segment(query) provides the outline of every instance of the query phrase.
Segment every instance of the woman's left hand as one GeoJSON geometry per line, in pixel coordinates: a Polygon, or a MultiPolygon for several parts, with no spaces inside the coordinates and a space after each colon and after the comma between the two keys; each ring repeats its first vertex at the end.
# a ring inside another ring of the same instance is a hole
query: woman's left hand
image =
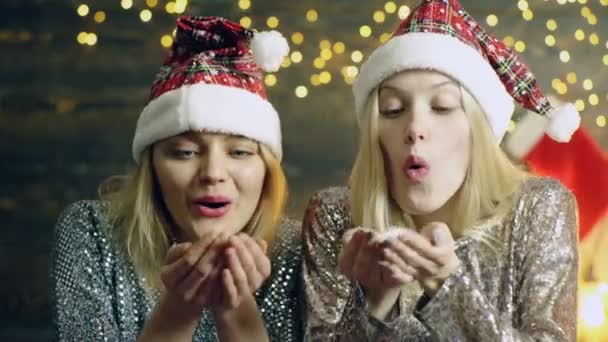
{"type": "Polygon", "coordinates": [[[384,256],[391,265],[390,270],[396,276],[408,275],[416,279],[427,294],[432,298],[446,279],[457,270],[460,261],[455,253],[455,243],[450,230],[445,223],[433,222],[424,226],[420,233],[410,230],[404,230],[394,239],[387,240],[385,244],[384,256]]]}
{"type": "Polygon", "coordinates": [[[220,269],[219,278],[215,284],[217,293],[214,300],[210,305],[213,311],[218,313],[232,310],[237,308],[246,299],[253,296],[253,293],[260,288],[264,281],[270,276],[271,270],[271,264],[266,252],[266,241],[255,239],[246,234],[242,233],[231,237],[227,241],[223,257],[223,262],[219,265],[220,269]]]}

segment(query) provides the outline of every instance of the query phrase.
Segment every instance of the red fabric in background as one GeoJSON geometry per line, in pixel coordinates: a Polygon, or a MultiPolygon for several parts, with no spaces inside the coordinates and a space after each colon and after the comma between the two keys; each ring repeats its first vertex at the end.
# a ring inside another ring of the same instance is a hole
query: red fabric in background
{"type": "Polygon", "coordinates": [[[559,180],[572,191],[576,198],[578,203],[580,223],[579,234],[581,241],[586,237],[598,221],[608,213],[608,158],[586,130],[582,126],[574,134],[570,142],[566,143],[559,143],[554,141],[546,135],[541,140],[528,154],[525,159],[534,173],[555,178],[559,180]]]}

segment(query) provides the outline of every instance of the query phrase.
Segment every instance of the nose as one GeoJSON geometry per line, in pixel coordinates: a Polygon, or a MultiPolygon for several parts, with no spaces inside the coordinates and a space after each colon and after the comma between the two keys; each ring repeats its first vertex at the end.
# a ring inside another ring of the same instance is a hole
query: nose
{"type": "Polygon", "coordinates": [[[227,174],[226,169],[226,164],[221,151],[210,149],[203,155],[201,159],[200,172],[200,180],[203,185],[211,185],[219,183],[226,181],[227,174]]]}
{"type": "Polygon", "coordinates": [[[405,126],[405,144],[415,144],[430,139],[429,128],[428,113],[426,113],[424,108],[416,108],[410,113],[409,118],[405,126]]]}

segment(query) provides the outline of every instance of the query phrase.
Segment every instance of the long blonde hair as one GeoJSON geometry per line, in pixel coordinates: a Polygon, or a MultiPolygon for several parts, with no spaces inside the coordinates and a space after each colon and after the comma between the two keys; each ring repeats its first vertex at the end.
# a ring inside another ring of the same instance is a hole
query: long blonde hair
{"type": "MultiPolygon", "coordinates": [[[[472,234],[476,224],[506,211],[514,194],[527,174],[511,161],[496,142],[483,111],[476,101],[464,88],[460,87],[462,105],[470,124],[472,141],[471,162],[463,183],[455,195],[455,205],[449,222],[446,222],[456,237],[472,234]]],[[[354,225],[368,227],[382,231],[393,225],[415,227],[413,219],[408,215],[403,213],[391,198],[386,178],[384,161],[379,141],[378,126],[379,117],[378,96],[378,87],[370,95],[360,122],[360,139],[358,153],[350,176],[352,219],[354,225]]]]}
{"type": "MultiPolygon", "coordinates": [[[[114,176],[102,183],[99,190],[101,199],[107,202],[108,228],[112,237],[132,262],[136,272],[152,290],[161,290],[160,273],[167,251],[173,242],[171,236],[172,221],[163,201],[153,168],[151,148],[147,148],[142,154],[141,161],[134,171],[126,176],[114,176]]],[[[287,195],[287,183],[281,164],[266,146],[259,144],[260,154],[266,166],[266,172],[261,197],[252,217],[242,231],[272,243],[276,233],[278,224],[282,216],[287,195]]]]}

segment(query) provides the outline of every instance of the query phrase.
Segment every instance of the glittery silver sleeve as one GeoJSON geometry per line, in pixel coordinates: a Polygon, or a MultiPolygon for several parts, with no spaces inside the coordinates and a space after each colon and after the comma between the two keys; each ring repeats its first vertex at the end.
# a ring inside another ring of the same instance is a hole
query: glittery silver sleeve
{"type": "Polygon", "coordinates": [[[121,339],[110,296],[105,295],[110,292],[109,288],[110,284],[104,277],[102,266],[104,262],[101,251],[104,247],[97,243],[94,230],[89,229],[97,220],[93,211],[88,210],[87,206],[80,204],[74,204],[66,209],[59,218],[56,228],[55,245],[51,278],[54,319],[58,339],[62,341],[79,341],[89,340],[100,341],[121,339]]]}
{"type": "Polygon", "coordinates": [[[457,272],[447,279],[433,299],[426,298],[417,282],[408,283],[401,291],[398,302],[386,322],[378,321],[369,315],[363,294],[359,287],[345,280],[336,270],[336,260],[341,236],[350,226],[349,191],[345,188],[334,188],[317,193],[310,202],[302,227],[304,236],[303,277],[305,291],[307,318],[305,333],[309,341],[527,341],[532,340],[555,341],[576,341],[577,227],[576,205],[572,195],[557,181],[544,178],[531,178],[522,184],[515,197],[513,206],[502,216],[494,218],[475,228],[481,233],[483,239],[468,236],[456,240],[456,253],[462,263],[457,272]]]}
{"type": "MultiPolygon", "coordinates": [[[[51,288],[52,308],[56,337],[59,341],[135,341],[158,300],[158,295],[145,290],[146,280],[138,277],[130,261],[120,252],[115,242],[109,236],[102,203],[98,201],[80,201],[68,207],[59,218],[56,228],[51,275],[51,288]]],[[[270,252],[272,274],[255,296],[271,341],[286,342],[301,340],[302,333],[300,296],[301,241],[300,222],[286,219],[282,222],[270,252]]],[[[205,309],[193,336],[192,341],[217,341],[217,336],[212,317],[205,309]]]]}
{"type": "Polygon", "coordinates": [[[441,340],[456,341],[468,340],[485,341],[576,341],[577,275],[577,223],[576,204],[573,196],[558,183],[551,180],[536,180],[526,184],[526,190],[505,222],[510,229],[504,232],[508,237],[503,250],[493,258],[506,258],[507,262],[493,269],[481,264],[493,263],[489,251],[484,251],[472,244],[460,247],[461,266],[455,274],[447,279],[435,297],[426,303],[420,303],[419,315],[423,321],[441,340]],[[495,286],[501,290],[498,294],[487,287],[495,286]],[[479,255],[488,255],[484,260],[479,255]]]}

